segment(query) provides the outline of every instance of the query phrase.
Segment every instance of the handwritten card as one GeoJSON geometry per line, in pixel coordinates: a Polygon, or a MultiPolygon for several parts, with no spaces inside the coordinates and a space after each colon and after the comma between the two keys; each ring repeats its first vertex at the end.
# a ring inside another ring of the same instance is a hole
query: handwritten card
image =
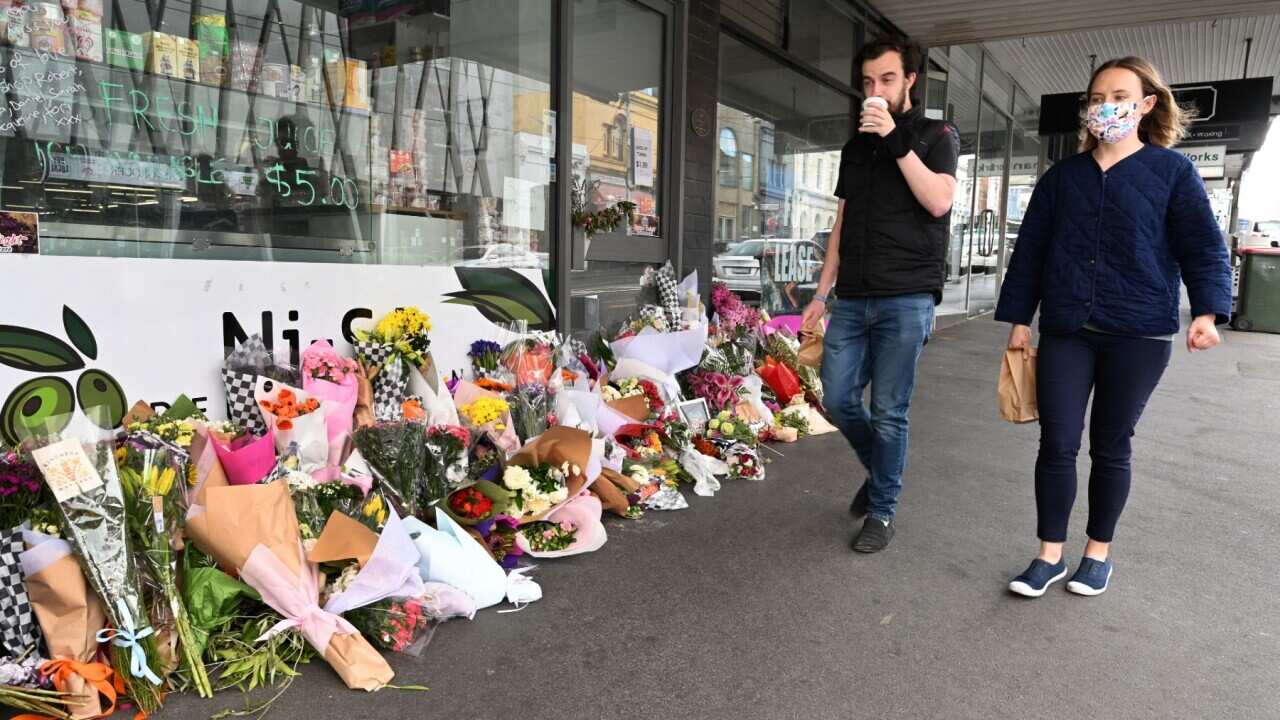
{"type": "Polygon", "coordinates": [[[36,450],[32,454],[56,499],[60,503],[103,486],[103,481],[79,442],[74,439],[67,439],[36,450]]]}

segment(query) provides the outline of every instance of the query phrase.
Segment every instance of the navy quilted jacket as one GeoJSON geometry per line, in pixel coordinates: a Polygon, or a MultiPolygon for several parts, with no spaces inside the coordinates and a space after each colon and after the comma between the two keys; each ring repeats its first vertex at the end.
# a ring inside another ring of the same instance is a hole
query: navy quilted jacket
{"type": "Polygon", "coordinates": [[[1193,316],[1214,314],[1218,323],[1227,323],[1232,308],[1231,281],[1227,249],[1197,170],[1189,160],[1173,150],[1147,145],[1103,173],[1089,152],[1056,162],[1037,183],[1021,226],[996,311],[996,320],[1029,326],[1039,305],[1042,332],[1059,334],[1079,331],[1086,323],[1105,332],[1137,336],[1173,335],[1179,331],[1180,280],[1187,285],[1193,316]]]}

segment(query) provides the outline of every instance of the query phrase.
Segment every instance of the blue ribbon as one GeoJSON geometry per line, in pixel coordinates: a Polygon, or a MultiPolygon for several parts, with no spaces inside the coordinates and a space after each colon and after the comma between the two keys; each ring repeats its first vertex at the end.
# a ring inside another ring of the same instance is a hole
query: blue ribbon
{"type": "Polygon", "coordinates": [[[141,677],[158,686],[162,684],[162,680],[152,671],[147,660],[145,650],[139,641],[155,633],[150,625],[138,631],[134,618],[123,599],[117,599],[117,607],[123,628],[108,628],[99,631],[96,636],[97,643],[109,642],[113,645],[131,650],[130,671],[134,677],[141,677]]]}

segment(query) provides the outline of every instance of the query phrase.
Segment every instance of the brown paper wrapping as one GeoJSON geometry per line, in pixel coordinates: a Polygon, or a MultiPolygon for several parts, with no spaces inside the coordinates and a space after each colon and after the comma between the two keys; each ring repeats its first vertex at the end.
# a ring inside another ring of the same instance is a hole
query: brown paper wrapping
{"type": "Polygon", "coordinates": [[[639,489],[640,485],[636,481],[609,468],[604,468],[599,478],[590,486],[590,491],[599,498],[604,508],[613,514],[623,517],[628,517],[630,506],[628,495],[639,489]]]}
{"type": "Polygon", "coordinates": [[[350,634],[333,634],[324,654],[325,659],[349,688],[370,691],[378,690],[389,684],[394,677],[394,673],[386,661],[359,632],[350,634]]]}
{"type": "MultiPolygon", "coordinates": [[[[105,612],[98,596],[90,589],[74,556],[68,555],[56,561],[39,572],[26,578],[26,589],[35,614],[39,622],[51,657],[55,659],[69,659],[86,663],[92,661],[97,651],[96,633],[106,625],[105,612]]],[[[101,714],[102,709],[98,692],[78,675],[70,675],[64,689],[80,700],[78,705],[73,701],[70,712],[75,718],[90,718],[101,714]]]]}
{"type": "Polygon", "coordinates": [[[372,386],[372,379],[381,368],[377,366],[369,367],[362,361],[358,361],[357,380],[357,401],[353,417],[354,429],[372,426],[376,421],[373,408],[374,402],[374,396],[372,386]]]}
{"type": "Polygon", "coordinates": [[[138,400],[131,408],[122,421],[121,426],[127,429],[133,424],[148,421],[154,418],[156,414],[151,406],[144,401],[138,400]]]}
{"type": "Polygon", "coordinates": [[[360,567],[364,567],[375,548],[379,536],[366,526],[338,511],[334,511],[329,517],[323,530],[315,545],[307,555],[307,559],[313,563],[337,562],[354,558],[360,567]]]}
{"type": "Polygon", "coordinates": [[[647,420],[649,415],[649,408],[645,398],[643,395],[624,398],[606,403],[610,408],[639,422],[643,422],[647,420]]]}
{"type": "Polygon", "coordinates": [[[1038,409],[1036,391],[1036,350],[1032,347],[1025,356],[1021,350],[1006,350],[1003,358],[997,393],[1001,416],[1007,421],[1014,423],[1029,423],[1038,419],[1038,409]]]}
{"type": "Polygon", "coordinates": [[[798,352],[798,363],[803,366],[821,368],[825,332],[822,319],[818,318],[802,326],[800,333],[800,346],[798,352]]]}

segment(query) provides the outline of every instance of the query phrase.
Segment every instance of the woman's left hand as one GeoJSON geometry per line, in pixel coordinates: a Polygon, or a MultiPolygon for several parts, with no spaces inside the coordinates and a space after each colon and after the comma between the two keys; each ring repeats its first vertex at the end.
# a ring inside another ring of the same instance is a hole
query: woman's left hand
{"type": "Polygon", "coordinates": [[[1216,328],[1214,315],[1204,315],[1195,318],[1187,332],[1187,347],[1189,352],[1211,349],[1220,343],[1221,339],[1220,335],[1216,328]]]}

